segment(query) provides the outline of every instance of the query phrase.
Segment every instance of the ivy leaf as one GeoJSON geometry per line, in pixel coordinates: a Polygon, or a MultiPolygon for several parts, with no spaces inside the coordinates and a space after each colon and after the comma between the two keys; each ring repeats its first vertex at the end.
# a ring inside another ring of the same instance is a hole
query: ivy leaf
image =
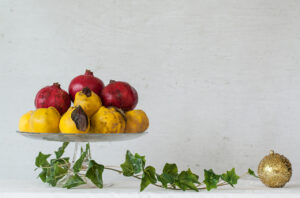
{"type": "Polygon", "coordinates": [[[88,143],[87,145],[86,143],[86,149],[83,153],[82,151],[80,158],[74,163],[73,169],[75,174],[79,172],[81,170],[82,166],[82,165],[84,161],[85,160],[90,148],[88,143]]]}
{"type": "Polygon", "coordinates": [[[44,154],[40,152],[39,153],[35,160],[35,165],[38,167],[49,166],[49,162],[46,160],[52,155],[50,154],[44,154]]]}
{"type": "Polygon", "coordinates": [[[44,168],[40,174],[38,176],[45,184],[46,181],[47,171],[48,170],[44,168]]]}
{"type": "Polygon", "coordinates": [[[136,153],[134,156],[128,149],[126,153],[126,158],[124,163],[120,165],[122,169],[124,177],[125,176],[131,176],[135,174],[139,173],[144,169],[145,163],[145,157],[138,154],[136,153]]]}
{"type": "Polygon", "coordinates": [[[88,169],[86,173],[86,177],[90,179],[98,188],[103,188],[103,184],[102,175],[104,168],[104,166],[95,162],[96,161],[92,160],[89,162],[89,166],[88,169]]]}
{"type": "Polygon", "coordinates": [[[253,176],[257,178],[259,178],[252,169],[249,168],[248,170],[248,174],[253,176]]]}
{"type": "Polygon", "coordinates": [[[192,172],[189,168],[187,171],[183,171],[179,174],[178,179],[176,182],[176,185],[181,189],[184,191],[188,189],[192,189],[193,190],[198,191],[198,188],[194,185],[196,184],[200,184],[199,180],[198,182],[199,176],[193,173],[192,172]]]}
{"type": "MultiPolygon", "coordinates": [[[[50,167],[47,171],[46,178],[45,182],[49,183],[52,186],[56,186],[57,182],[62,178],[65,176],[68,171],[68,169],[67,168],[63,168],[58,164],[60,163],[55,163],[54,165],[50,167]]],[[[42,174],[42,177],[44,180],[43,176],[42,174]]]]}
{"type": "Polygon", "coordinates": [[[235,168],[233,168],[229,171],[228,171],[225,173],[221,175],[221,179],[229,184],[233,187],[234,187],[235,183],[236,185],[239,178],[240,178],[235,172],[235,168]]]}
{"type": "Polygon", "coordinates": [[[154,167],[150,166],[149,166],[144,169],[142,178],[140,186],[140,191],[142,191],[150,184],[155,184],[157,182],[156,175],[156,171],[154,167]]]}
{"type": "Polygon", "coordinates": [[[63,157],[65,158],[55,159],[51,159],[50,161],[50,165],[52,165],[56,163],[60,164],[58,165],[63,165],[67,167],[69,163],[69,157],[63,157]]]}
{"type": "Polygon", "coordinates": [[[208,170],[205,169],[204,172],[204,176],[205,178],[203,182],[206,184],[206,189],[209,191],[214,188],[217,188],[217,185],[219,181],[220,177],[220,175],[215,174],[212,169],[208,170]]]}
{"type": "Polygon", "coordinates": [[[86,145],[86,152],[89,153],[90,151],[90,144],[88,142],[86,145]]]}
{"type": "Polygon", "coordinates": [[[87,155],[87,153],[85,152],[83,152],[78,160],[75,162],[73,167],[74,173],[77,173],[81,170],[83,162],[85,159],[87,155]]]}
{"type": "Polygon", "coordinates": [[[62,146],[60,147],[59,147],[58,151],[55,151],[56,159],[59,159],[64,153],[66,147],[68,146],[69,142],[64,142],[62,146]]]}
{"type": "Polygon", "coordinates": [[[68,189],[79,186],[79,185],[86,184],[86,183],[78,174],[74,174],[76,175],[71,176],[66,182],[63,186],[63,187],[68,189]]]}
{"type": "Polygon", "coordinates": [[[157,174],[157,178],[162,184],[164,188],[167,188],[168,184],[171,184],[174,188],[175,186],[175,181],[177,180],[178,174],[178,169],[176,164],[172,164],[166,163],[163,169],[163,173],[160,175],[157,174]]]}

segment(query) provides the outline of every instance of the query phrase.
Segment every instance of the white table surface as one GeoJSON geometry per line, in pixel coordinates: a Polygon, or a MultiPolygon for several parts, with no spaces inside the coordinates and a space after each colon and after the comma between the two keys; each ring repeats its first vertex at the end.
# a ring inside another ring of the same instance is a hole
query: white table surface
{"type": "Polygon", "coordinates": [[[101,189],[94,188],[84,189],[66,189],[48,186],[37,179],[31,178],[27,180],[0,180],[0,197],[6,197],[10,198],[15,197],[28,197],[32,198],[39,197],[37,198],[47,197],[66,198],[70,197],[73,198],[80,197],[89,198],[98,197],[104,198],[108,197],[119,198],[128,198],[143,197],[147,198],[156,197],[185,197],[189,198],[194,197],[248,197],[272,197],[270,198],[282,197],[289,198],[300,197],[300,182],[291,182],[286,185],[286,187],[274,189],[265,187],[259,180],[251,179],[244,179],[239,181],[238,185],[234,188],[227,186],[222,187],[209,191],[203,190],[199,192],[187,191],[186,192],[161,189],[154,186],[150,186],[143,192],[139,192],[139,181],[133,178],[126,178],[119,175],[109,176],[105,175],[105,179],[106,183],[111,183],[113,180],[113,186],[101,189]]]}

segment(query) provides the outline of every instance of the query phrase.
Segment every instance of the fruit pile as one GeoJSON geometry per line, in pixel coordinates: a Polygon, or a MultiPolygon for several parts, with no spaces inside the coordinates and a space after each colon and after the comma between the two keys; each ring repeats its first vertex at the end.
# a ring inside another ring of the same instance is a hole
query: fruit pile
{"type": "Polygon", "coordinates": [[[19,130],[23,132],[52,133],[134,133],[143,132],[149,127],[149,121],[146,113],[142,110],[134,109],[138,101],[138,95],[135,89],[129,83],[118,81],[111,81],[106,87],[99,78],[95,77],[91,71],[86,70],[85,74],[75,77],[71,82],[69,86],[69,93],[60,88],[59,84],[55,83],[51,86],[47,86],[41,89],[37,94],[35,98],[35,102],[36,110],[28,112],[21,117],[19,121],[19,130]],[[70,108],[72,100],[75,105],[70,108]]]}

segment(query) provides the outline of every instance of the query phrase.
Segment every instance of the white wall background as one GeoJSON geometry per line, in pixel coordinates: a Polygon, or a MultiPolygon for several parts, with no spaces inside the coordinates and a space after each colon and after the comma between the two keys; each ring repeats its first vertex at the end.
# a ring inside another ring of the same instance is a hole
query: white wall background
{"type": "Polygon", "coordinates": [[[128,81],[137,89],[140,97],[138,108],[142,108],[148,113],[150,120],[149,134],[137,140],[125,142],[91,144],[94,158],[102,163],[117,165],[123,161],[126,149],[146,155],[149,164],[153,165],[159,169],[166,162],[176,162],[182,170],[191,167],[193,171],[202,174],[203,168],[212,168],[219,172],[235,166],[240,175],[249,167],[255,169],[263,156],[272,148],[287,156],[292,162],[294,169],[293,179],[300,179],[300,160],[299,156],[300,130],[300,1],[286,0],[229,0],[225,1],[211,0],[127,0],[123,1],[47,0],[43,1],[25,0],[0,0],[0,87],[1,91],[0,144],[0,162],[1,178],[34,180],[34,158],[39,151],[52,152],[60,143],[27,139],[15,133],[20,115],[34,108],[33,104],[36,91],[58,80],[66,90],[71,79],[89,68],[107,84],[110,79],[128,81]]]}

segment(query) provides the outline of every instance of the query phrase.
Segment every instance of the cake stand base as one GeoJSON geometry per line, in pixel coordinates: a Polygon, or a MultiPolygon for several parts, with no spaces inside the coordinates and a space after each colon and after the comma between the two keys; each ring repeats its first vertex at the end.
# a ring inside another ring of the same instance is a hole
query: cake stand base
{"type": "MultiPolygon", "coordinates": [[[[74,150],[73,157],[70,161],[70,164],[68,164],[71,168],[69,172],[61,179],[58,181],[57,186],[62,187],[70,177],[74,175],[72,168],[77,160],[79,159],[81,155],[86,149],[86,144],[89,144],[89,142],[106,142],[123,141],[132,140],[141,137],[149,132],[137,133],[112,133],[108,134],[104,133],[89,133],[83,134],[73,133],[69,134],[59,133],[45,133],[16,131],[19,134],[31,139],[51,141],[62,142],[74,142],[75,147],[74,150]]],[[[84,176],[87,170],[88,170],[89,162],[92,158],[90,148],[82,164],[81,170],[78,174],[80,176],[84,176]]],[[[80,186],[75,188],[96,188],[96,186],[88,179],[86,177],[82,177],[86,184],[80,186]]],[[[104,187],[109,187],[114,184],[103,184],[104,187]]]]}
{"type": "MultiPolygon", "coordinates": [[[[98,188],[90,180],[85,178],[84,176],[88,168],[89,162],[91,159],[92,161],[91,153],[91,149],[89,149],[87,154],[84,160],[83,161],[81,169],[78,175],[85,179],[86,184],[81,185],[74,188],[83,189],[94,188],[98,188]]],[[[74,146],[74,150],[73,157],[71,162],[70,167],[73,167],[75,163],[80,157],[83,151],[84,153],[86,146],[86,144],[89,144],[89,142],[75,142],[74,146]]],[[[57,183],[57,187],[63,187],[63,185],[68,179],[70,177],[74,174],[73,173],[69,173],[64,177],[57,183]]],[[[103,188],[105,188],[113,186],[112,182],[107,184],[103,184],[103,188]]]]}

